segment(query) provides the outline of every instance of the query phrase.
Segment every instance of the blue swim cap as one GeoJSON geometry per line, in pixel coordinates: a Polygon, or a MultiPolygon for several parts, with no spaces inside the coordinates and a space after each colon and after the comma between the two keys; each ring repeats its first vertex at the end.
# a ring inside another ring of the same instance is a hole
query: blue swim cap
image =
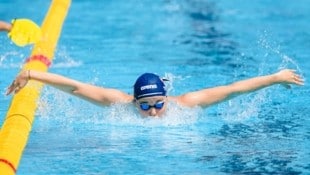
{"type": "Polygon", "coordinates": [[[144,73],[137,79],[134,85],[134,98],[137,99],[154,96],[166,96],[166,91],[164,82],[161,79],[158,75],[151,73],[144,73]]]}

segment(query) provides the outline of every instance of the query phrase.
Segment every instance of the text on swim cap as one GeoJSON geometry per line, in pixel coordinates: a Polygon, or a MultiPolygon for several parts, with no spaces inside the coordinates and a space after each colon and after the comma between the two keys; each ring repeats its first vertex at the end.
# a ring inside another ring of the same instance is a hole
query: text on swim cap
{"type": "Polygon", "coordinates": [[[140,90],[141,88],[141,92],[142,91],[146,89],[155,89],[158,87],[156,86],[158,85],[155,84],[151,85],[141,86],[140,90]]]}

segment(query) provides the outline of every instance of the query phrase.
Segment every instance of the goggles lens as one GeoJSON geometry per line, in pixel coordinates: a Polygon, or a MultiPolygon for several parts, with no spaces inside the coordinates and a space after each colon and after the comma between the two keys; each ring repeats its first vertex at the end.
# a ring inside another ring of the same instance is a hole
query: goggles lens
{"type": "Polygon", "coordinates": [[[161,101],[154,104],[155,105],[150,105],[147,103],[140,103],[140,108],[145,111],[149,110],[152,106],[153,107],[156,109],[162,109],[164,105],[164,101],[161,101]]]}

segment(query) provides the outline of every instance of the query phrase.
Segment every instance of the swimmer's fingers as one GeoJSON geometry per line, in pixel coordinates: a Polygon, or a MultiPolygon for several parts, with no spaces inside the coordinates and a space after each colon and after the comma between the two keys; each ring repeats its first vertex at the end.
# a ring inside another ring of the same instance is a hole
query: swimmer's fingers
{"type": "Polygon", "coordinates": [[[21,84],[15,83],[17,81],[13,81],[13,82],[7,89],[6,95],[8,95],[12,93],[13,91],[15,94],[18,93],[24,86],[19,85],[21,84]]]}
{"type": "MultiPolygon", "coordinates": [[[[303,85],[304,85],[304,80],[300,75],[296,73],[296,70],[289,69],[286,69],[279,71],[276,75],[278,79],[279,84],[280,83],[289,84],[303,85]]],[[[286,87],[288,87],[287,84],[286,87]]]]}
{"type": "Polygon", "coordinates": [[[304,85],[304,80],[300,75],[296,74],[297,75],[293,75],[293,79],[294,83],[301,86],[304,85]]]}
{"type": "Polygon", "coordinates": [[[291,72],[289,80],[290,83],[302,86],[303,84],[304,86],[304,80],[300,75],[296,73],[296,70],[291,70],[291,72]]]}
{"type": "Polygon", "coordinates": [[[7,89],[6,95],[8,95],[12,93],[14,90],[16,94],[18,92],[20,88],[16,88],[18,87],[18,83],[14,80],[11,84],[7,89]]]}
{"type": "Polygon", "coordinates": [[[13,91],[16,94],[17,93],[23,88],[26,86],[29,80],[29,72],[27,71],[25,71],[23,72],[16,77],[16,78],[7,89],[6,95],[8,95],[12,93],[13,91]]]}

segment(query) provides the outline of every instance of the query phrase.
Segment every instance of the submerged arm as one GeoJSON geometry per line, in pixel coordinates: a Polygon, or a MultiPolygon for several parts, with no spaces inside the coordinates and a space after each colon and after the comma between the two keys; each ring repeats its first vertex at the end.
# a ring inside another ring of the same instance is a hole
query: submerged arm
{"type": "Polygon", "coordinates": [[[17,93],[27,84],[30,79],[38,81],[52,86],[63,91],[68,93],[79,97],[94,103],[103,105],[107,105],[118,102],[129,102],[132,100],[132,96],[122,92],[116,89],[105,88],[99,87],[81,82],[59,75],[51,73],[46,72],[42,72],[31,70],[27,70],[18,75],[11,85],[9,86],[7,91],[7,95],[13,92],[17,93]]]}
{"type": "Polygon", "coordinates": [[[286,69],[278,72],[277,73],[264,76],[260,76],[236,82],[229,85],[221,86],[197,91],[188,93],[178,97],[177,101],[182,105],[189,106],[194,106],[198,105],[202,106],[206,106],[214,104],[231,98],[241,94],[248,93],[254,91],[276,84],[283,84],[289,86],[288,84],[292,84],[303,85],[303,79],[293,70],[286,69]]]}

